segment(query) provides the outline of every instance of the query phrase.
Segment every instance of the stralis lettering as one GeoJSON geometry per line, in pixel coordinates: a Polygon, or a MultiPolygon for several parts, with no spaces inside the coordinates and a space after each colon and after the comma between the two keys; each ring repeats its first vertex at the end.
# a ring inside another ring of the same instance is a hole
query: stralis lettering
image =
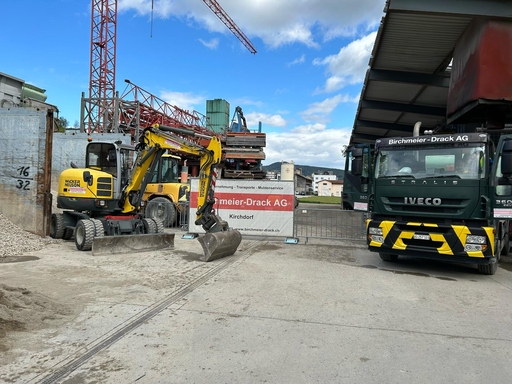
{"type": "Polygon", "coordinates": [[[442,202],[440,198],[426,198],[408,197],[404,197],[404,202],[405,204],[426,205],[441,205],[442,202]]]}

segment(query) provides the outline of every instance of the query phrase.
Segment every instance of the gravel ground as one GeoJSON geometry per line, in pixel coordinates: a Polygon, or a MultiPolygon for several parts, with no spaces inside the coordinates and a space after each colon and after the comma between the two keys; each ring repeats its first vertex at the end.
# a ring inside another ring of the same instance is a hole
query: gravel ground
{"type": "Polygon", "coordinates": [[[20,256],[28,252],[40,250],[48,244],[59,242],[49,237],[43,238],[26,231],[15,225],[8,219],[4,215],[0,213],[0,258],[11,256],[20,256]]]}

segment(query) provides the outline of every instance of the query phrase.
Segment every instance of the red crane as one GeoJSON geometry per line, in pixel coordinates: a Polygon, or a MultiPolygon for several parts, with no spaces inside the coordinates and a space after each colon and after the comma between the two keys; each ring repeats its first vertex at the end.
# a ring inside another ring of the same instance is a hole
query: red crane
{"type": "Polygon", "coordinates": [[[251,42],[219,4],[216,0],[202,0],[209,8],[240,41],[252,54],[258,53],[251,42]]]}
{"type": "Polygon", "coordinates": [[[115,93],[116,42],[117,12],[117,0],[92,0],[91,39],[90,74],[89,97],[93,105],[90,118],[96,123],[89,123],[89,130],[100,132],[105,131],[105,119],[104,114],[108,98],[113,98],[115,93]]]}
{"type": "MultiPolygon", "coordinates": [[[[88,132],[107,132],[109,123],[108,114],[109,107],[113,102],[115,95],[116,42],[117,14],[117,0],[92,0],[91,41],[90,75],[89,96],[91,107],[88,115],[89,117],[88,132]]],[[[202,0],[212,11],[242,43],[252,53],[256,53],[254,46],[229,16],[215,0],[202,0]]]]}

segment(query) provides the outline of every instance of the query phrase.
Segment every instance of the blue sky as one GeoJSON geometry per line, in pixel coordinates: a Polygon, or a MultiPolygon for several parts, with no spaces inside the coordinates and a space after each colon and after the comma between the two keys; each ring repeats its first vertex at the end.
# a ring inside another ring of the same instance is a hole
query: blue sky
{"type": "MultiPolygon", "coordinates": [[[[127,79],[158,96],[185,109],[194,109],[205,114],[206,99],[222,98],[230,102],[232,112],[235,106],[241,105],[251,129],[257,129],[258,120],[263,122],[263,131],[267,133],[266,164],[276,161],[293,161],[298,164],[344,168],[340,150],[348,142],[367,65],[386,0],[217,0],[254,44],[259,53],[253,55],[236,39],[200,0],[155,0],[153,37],[150,37],[150,22],[151,0],[118,0],[116,88],[122,92],[127,79]]],[[[22,79],[46,90],[47,102],[58,106],[61,115],[69,120],[72,126],[79,119],[81,92],[88,94],[89,72],[91,5],[90,0],[2,1],[3,16],[0,62],[0,71],[22,79]]]]}

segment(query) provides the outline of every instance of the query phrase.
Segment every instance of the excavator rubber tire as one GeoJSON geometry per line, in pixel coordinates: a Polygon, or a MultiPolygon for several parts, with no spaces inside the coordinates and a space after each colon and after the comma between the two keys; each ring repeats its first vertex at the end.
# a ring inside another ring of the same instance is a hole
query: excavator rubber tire
{"type": "Polygon", "coordinates": [[[63,238],[65,233],[64,220],[63,214],[58,213],[60,214],[52,214],[51,218],[50,229],[50,236],[53,238],[57,239],[61,239],[63,238]]]}
{"type": "Polygon", "coordinates": [[[164,225],[163,221],[155,218],[151,219],[154,221],[156,228],[156,232],[154,233],[164,233],[164,225]]]}
{"type": "Polygon", "coordinates": [[[75,232],[75,243],[78,250],[82,251],[86,251],[91,250],[95,234],[95,228],[94,224],[91,220],[87,219],[83,219],[78,221],[75,232]]]}
{"type": "Polygon", "coordinates": [[[93,222],[95,229],[95,238],[104,236],[105,232],[103,224],[100,220],[96,219],[89,219],[93,222]]]}
{"type": "Polygon", "coordinates": [[[224,257],[232,255],[236,252],[238,247],[241,243],[242,237],[239,231],[235,230],[230,230],[221,232],[207,233],[197,238],[203,248],[204,254],[201,260],[206,262],[215,260],[224,257]]]}
{"type": "Polygon", "coordinates": [[[154,220],[150,218],[143,218],[142,221],[144,225],[146,235],[147,234],[152,234],[156,233],[157,229],[157,228],[156,224],[154,220]]]}
{"type": "Polygon", "coordinates": [[[66,228],[64,232],[63,239],[66,240],[70,240],[73,236],[74,230],[70,228],[66,228]]]}

